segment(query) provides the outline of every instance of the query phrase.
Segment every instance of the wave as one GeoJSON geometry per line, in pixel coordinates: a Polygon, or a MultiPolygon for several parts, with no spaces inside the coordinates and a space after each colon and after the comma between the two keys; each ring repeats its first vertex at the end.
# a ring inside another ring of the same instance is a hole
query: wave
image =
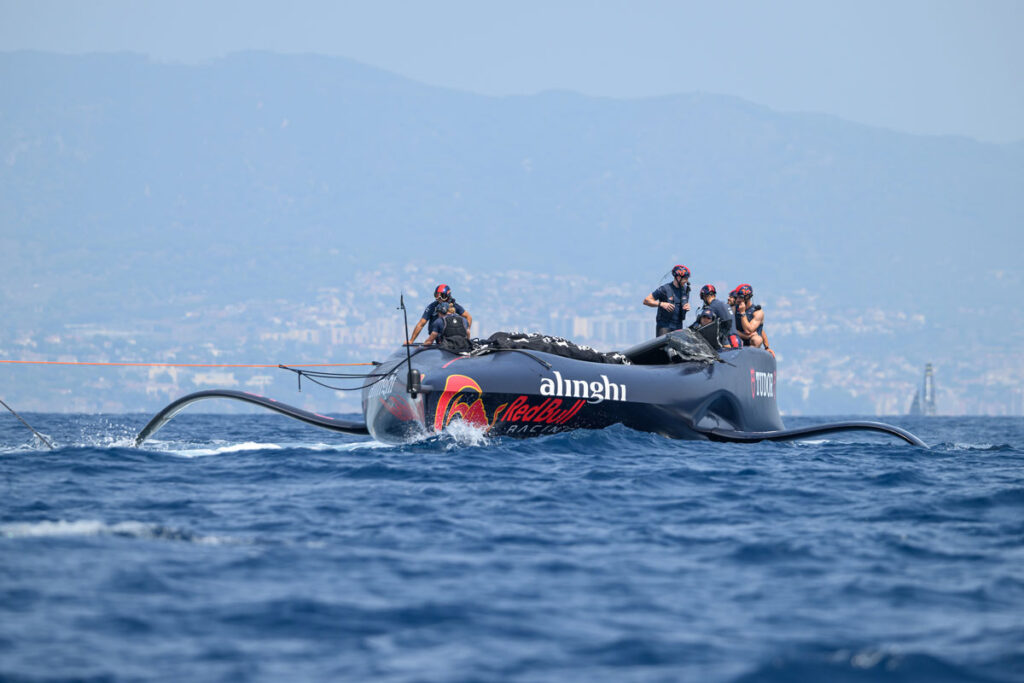
{"type": "Polygon", "coordinates": [[[979,443],[951,442],[943,442],[933,446],[932,450],[949,451],[955,452],[960,451],[999,452],[1006,452],[1016,450],[1012,445],[1004,443],[1000,444],[983,442],[979,443]]]}
{"type": "Polygon", "coordinates": [[[895,652],[882,649],[868,649],[854,650],[840,649],[827,654],[795,655],[775,659],[746,674],[734,679],[734,683],[790,683],[804,681],[829,681],[833,683],[910,683],[918,681],[925,683],[965,682],[990,683],[1005,679],[995,678],[949,662],[932,654],[895,652]]]}
{"type": "Polygon", "coordinates": [[[32,538],[86,537],[109,536],[138,539],[176,541],[206,545],[240,544],[238,540],[216,536],[206,536],[162,525],[135,521],[124,521],[111,524],[98,520],[77,520],[73,521],[59,520],[55,521],[17,522],[0,524],[0,537],[17,539],[32,538]]]}

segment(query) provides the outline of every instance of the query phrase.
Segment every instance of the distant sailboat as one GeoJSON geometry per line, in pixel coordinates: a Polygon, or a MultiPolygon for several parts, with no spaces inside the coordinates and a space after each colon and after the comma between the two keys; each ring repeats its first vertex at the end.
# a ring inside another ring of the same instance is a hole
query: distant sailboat
{"type": "Polygon", "coordinates": [[[935,391],[933,366],[930,363],[925,365],[925,369],[922,387],[915,390],[915,394],[907,415],[914,416],[932,416],[936,415],[935,391]]]}
{"type": "Polygon", "coordinates": [[[920,390],[916,389],[914,397],[908,412],[908,415],[913,416],[919,416],[923,414],[922,407],[921,409],[920,390]]]}

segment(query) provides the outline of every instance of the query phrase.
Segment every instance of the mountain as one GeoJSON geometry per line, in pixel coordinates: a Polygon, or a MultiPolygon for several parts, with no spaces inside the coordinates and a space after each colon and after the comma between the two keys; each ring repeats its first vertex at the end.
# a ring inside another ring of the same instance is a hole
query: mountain
{"type": "Polygon", "coordinates": [[[154,62],[133,54],[60,55],[19,52],[0,54],[0,212],[4,307],[28,318],[99,319],[173,305],[179,296],[297,296],[339,280],[339,273],[377,262],[452,262],[482,273],[515,268],[556,273],[602,273],[609,281],[653,284],[675,261],[690,265],[696,282],[751,282],[761,291],[792,292],[803,288],[843,306],[889,306],[948,316],[953,299],[1020,285],[1018,228],[1024,221],[1024,144],[984,144],[966,138],[914,136],[817,115],[781,113],[735,98],[699,93],[624,101],[557,92],[517,97],[487,97],[428,86],[341,58],[249,52],[194,66],[154,62]]]}

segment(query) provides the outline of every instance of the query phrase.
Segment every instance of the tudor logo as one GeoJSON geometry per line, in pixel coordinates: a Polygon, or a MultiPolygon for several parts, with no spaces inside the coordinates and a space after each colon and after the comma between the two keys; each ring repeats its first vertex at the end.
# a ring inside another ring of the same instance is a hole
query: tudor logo
{"type": "Polygon", "coordinates": [[[760,397],[771,398],[775,397],[774,389],[775,387],[775,373],[762,372],[751,369],[751,386],[752,398],[760,397]]]}
{"type": "Polygon", "coordinates": [[[559,371],[554,371],[555,378],[542,378],[540,385],[540,395],[545,396],[585,399],[590,403],[599,403],[605,400],[618,401],[626,401],[626,384],[611,383],[606,375],[601,375],[601,381],[592,381],[577,379],[563,379],[559,371]]]}

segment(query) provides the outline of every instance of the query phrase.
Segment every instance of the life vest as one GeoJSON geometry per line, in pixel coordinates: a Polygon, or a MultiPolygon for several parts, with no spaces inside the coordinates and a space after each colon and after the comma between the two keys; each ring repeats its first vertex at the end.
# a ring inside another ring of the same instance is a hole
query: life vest
{"type": "Polygon", "coordinates": [[[460,315],[452,313],[447,315],[442,319],[444,327],[437,341],[438,345],[447,350],[456,352],[467,351],[471,349],[468,332],[465,319],[460,315]]]}
{"type": "Polygon", "coordinates": [[[656,301],[661,301],[673,304],[674,310],[670,313],[659,306],[656,315],[656,324],[658,328],[681,329],[687,313],[683,309],[683,305],[689,302],[690,286],[688,282],[682,287],[676,287],[673,282],[664,284],[652,293],[656,301]]]}

